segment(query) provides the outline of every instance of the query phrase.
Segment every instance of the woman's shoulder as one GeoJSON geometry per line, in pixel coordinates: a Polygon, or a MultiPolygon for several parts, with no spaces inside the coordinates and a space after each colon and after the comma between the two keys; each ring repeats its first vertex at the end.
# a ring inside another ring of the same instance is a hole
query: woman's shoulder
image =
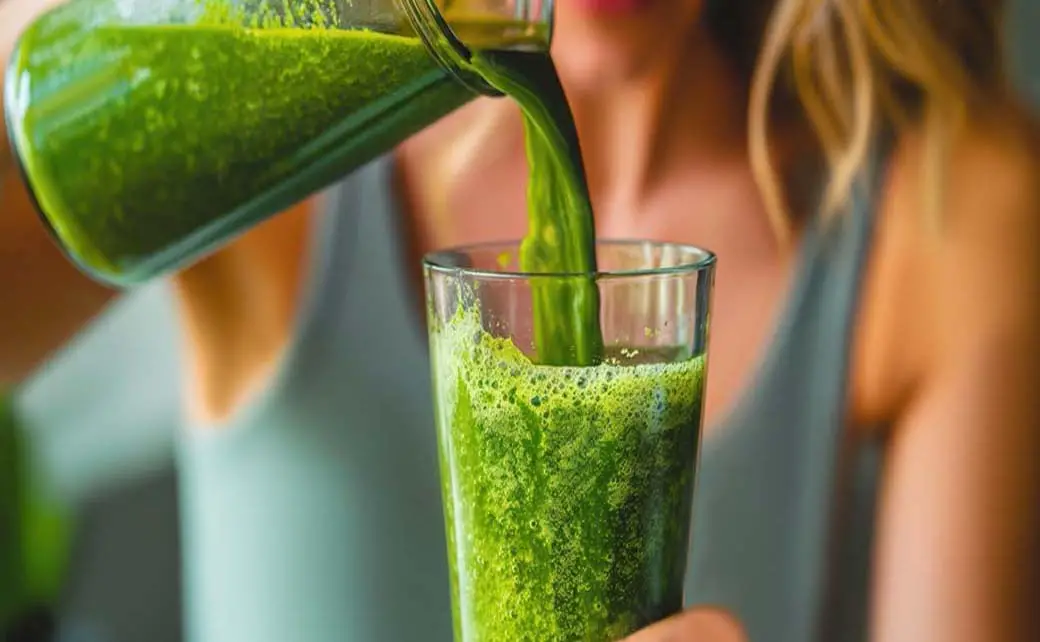
{"type": "Polygon", "coordinates": [[[991,191],[995,186],[991,179],[998,177],[1013,181],[1021,187],[1035,186],[1036,170],[1040,162],[1040,122],[1036,117],[1034,108],[1014,96],[1008,96],[970,114],[948,140],[945,148],[930,148],[931,142],[923,129],[912,129],[901,137],[899,170],[910,176],[919,177],[928,162],[928,154],[933,152],[945,154],[947,179],[941,186],[950,200],[966,193],[991,191]]]}
{"type": "Polygon", "coordinates": [[[949,361],[976,342],[1007,341],[1028,318],[1039,323],[1040,279],[1040,125],[1028,106],[1009,98],[971,116],[952,137],[938,145],[920,130],[904,132],[895,147],[879,212],[879,220],[863,322],[864,330],[858,357],[863,364],[862,398],[856,404],[871,409],[866,415],[872,420],[888,420],[949,361]],[[938,167],[939,172],[929,175],[929,167],[938,167]]]}
{"type": "Polygon", "coordinates": [[[899,140],[890,170],[887,192],[883,201],[883,217],[904,233],[917,254],[924,254],[938,260],[952,253],[980,251],[986,243],[997,245],[1031,230],[1040,219],[1040,124],[1030,106],[1010,97],[974,112],[947,137],[931,137],[919,129],[908,130],[899,140]],[[921,253],[923,248],[930,248],[931,252],[921,253]]]}

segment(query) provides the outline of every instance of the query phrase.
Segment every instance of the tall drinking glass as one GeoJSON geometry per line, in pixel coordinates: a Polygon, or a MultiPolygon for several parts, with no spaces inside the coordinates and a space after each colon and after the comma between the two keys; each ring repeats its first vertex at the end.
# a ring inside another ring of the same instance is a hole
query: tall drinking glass
{"type": "Polygon", "coordinates": [[[425,260],[429,328],[451,578],[456,641],[612,642],[681,609],[693,492],[700,440],[710,305],[714,279],[715,256],[691,246],[645,242],[601,242],[597,248],[602,334],[607,349],[602,363],[588,367],[547,366],[538,364],[532,332],[532,288],[545,283],[590,278],[588,274],[524,274],[516,267],[518,244],[485,245],[435,253],[425,260]]]}

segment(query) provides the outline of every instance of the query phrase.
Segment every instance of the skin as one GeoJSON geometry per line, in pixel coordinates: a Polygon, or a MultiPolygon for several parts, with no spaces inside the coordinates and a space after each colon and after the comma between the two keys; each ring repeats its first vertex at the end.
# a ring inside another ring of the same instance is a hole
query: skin
{"type": "MultiPolygon", "coordinates": [[[[0,233],[4,237],[0,244],[0,306],[5,310],[19,310],[18,314],[0,314],[0,355],[0,389],[10,385],[28,374],[47,354],[72,337],[80,326],[99,311],[113,297],[111,292],[91,282],[63,258],[42,227],[17,176],[10,153],[4,119],[0,118],[0,222],[0,233]]],[[[48,6],[58,4],[57,0],[0,0],[0,69],[4,69],[18,33],[31,18],[48,6]]]]}
{"type": "MultiPolygon", "coordinates": [[[[900,141],[884,187],[878,230],[856,330],[849,426],[887,426],[888,463],[882,484],[871,641],[1040,640],[1038,572],[1040,568],[1040,406],[1033,397],[1040,373],[1040,165],[1040,146],[1033,123],[1015,105],[993,101],[992,113],[974,122],[953,147],[942,234],[937,235],[919,214],[921,142],[911,133],[900,141]]],[[[778,248],[755,190],[745,151],[744,93],[732,70],[699,25],[701,0],[625,0],[608,12],[590,0],[560,1],[556,58],[574,109],[583,144],[600,236],[659,238],[708,246],[720,255],[707,412],[708,433],[737,401],[765,348],[790,281],[792,254],[778,248]]],[[[307,233],[316,203],[312,200],[261,226],[224,250],[174,278],[191,355],[190,411],[200,419],[220,420],[265,383],[291,336],[308,253],[307,233]]],[[[526,226],[523,198],[526,176],[519,119],[514,107],[503,101],[477,101],[411,140],[398,151],[398,180],[410,220],[411,266],[430,248],[492,238],[520,238],[526,226]]],[[[76,273],[48,243],[11,170],[6,151],[0,150],[0,286],[5,308],[19,314],[0,314],[0,384],[16,382],[34,369],[113,296],[76,273]]],[[[637,634],[626,642],[727,642],[741,639],[739,622],[719,611],[695,609],[637,634]]],[[[0,55],[7,57],[18,22],[40,9],[40,0],[3,0],[0,7],[0,55]]],[[[415,270],[416,311],[421,309],[419,274],[415,270]]]]}

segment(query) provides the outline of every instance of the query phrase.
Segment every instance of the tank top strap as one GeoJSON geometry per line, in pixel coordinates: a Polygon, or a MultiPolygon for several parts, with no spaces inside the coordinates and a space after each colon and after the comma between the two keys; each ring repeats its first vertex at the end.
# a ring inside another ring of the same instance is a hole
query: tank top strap
{"type": "MultiPolygon", "coordinates": [[[[892,147],[891,137],[880,137],[870,160],[853,187],[848,214],[821,225],[809,270],[811,287],[806,288],[803,316],[817,323],[802,323],[791,335],[787,363],[812,362],[807,403],[818,404],[816,420],[805,421],[805,450],[802,472],[804,535],[798,539],[805,553],[807,571],[802,579],[815,610],[808,611],[811,634],[803,639],[824,642],[837,639],[853,642],[866,638],[875,501],[879,462],[874,444],[864,442],[848,426],[849,395],[853,350],[863,290],[892,147]]],[[[775,396],[787,394],[785,378],[776,378],[775,396]]]]}
{"type": "Polygon", "coordinates": [[[345,318],[351,316],[372,291],[392,290],[397,273],[405,268],[397,263],[399,214],[392,190],[393,158],[388,155],[376,159],[348,176],[322,193],[312,227],[310,242],[310,259],[294,336],[283,370],[290,373],[309,372],[323,366],[329,359],[327,338],[338,334],[345,318]]]}
{"type": "Polygon", "coordinates": [[[844,509],[858,452],[846,427],[848,374],[854,328],[889,146],[880,143],[852,192],[848,211],[826,221],[815,219],[804,236],[794,280],[771,347],[741,402],[705,445],[694,512],[693,541],[687,579],[688,602],[725,606],[739,616],[752,640],[799,642],[838,639],[849,641],[846,618],[860,618],[862,599],[853,600],[851,615],[844,607],[839,625],[822,619],[832,609],[827,600],[835,583],[842,583],[840,594],[849,592],[843,565],[836,557],[844,532],[840,508],[844,509]]]}

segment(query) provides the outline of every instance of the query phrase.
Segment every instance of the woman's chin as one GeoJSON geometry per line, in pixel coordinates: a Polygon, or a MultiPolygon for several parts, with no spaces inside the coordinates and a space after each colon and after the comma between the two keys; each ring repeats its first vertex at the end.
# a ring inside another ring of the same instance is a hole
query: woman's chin
{"type": "Polygon", "coordinates": [[[633,38],[608,38],[599,34],[586,32],[580,33],[568,32],[565,37],[561,30],[554,44],[553,57],[562,80],[571,89],[592,89],[613,85],[640,76],[642,72],[655,59],[654,50],[645,43],[633,38]]]}
{"type": "Polygon", "coordinates": [[[664,56],[674,56],[677,44],[690,35],[699,2],[667,2],[663,0],[558,0],[554,42],[553,56],[565,82],[576,87],[609,85],[639,77],[664,56]]]}
{"type": "Polygon", "coordinates": [[[651,8],[656,0],[563,0],[567,3],[566,10],[582,14],[584,18],[593,20],[600,19],[620,19],[631,18],[651,8]]]}

